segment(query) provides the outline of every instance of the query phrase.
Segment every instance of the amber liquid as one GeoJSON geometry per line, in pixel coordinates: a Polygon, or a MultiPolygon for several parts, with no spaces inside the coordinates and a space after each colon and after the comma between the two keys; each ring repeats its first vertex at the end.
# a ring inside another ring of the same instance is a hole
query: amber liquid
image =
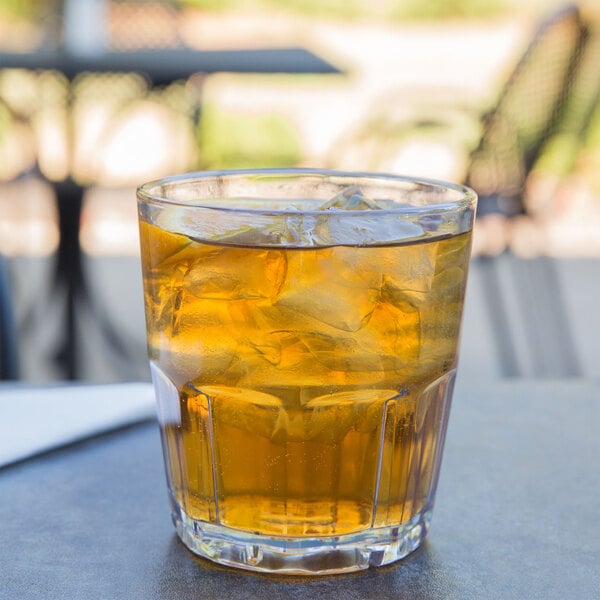
{"type": "Polygon", "coordinates": [[[158,395],[168,481],[176,503],[189,518],[251,532],[280,536],[330,536],[405,523],[426,507],[434,494],[455,364],[470,244],[470,233],[416,243],[377,247],[255,248],[205,244],[142,222],[141,230],[150,359],[155,377],[168,392],[158,395]]]}

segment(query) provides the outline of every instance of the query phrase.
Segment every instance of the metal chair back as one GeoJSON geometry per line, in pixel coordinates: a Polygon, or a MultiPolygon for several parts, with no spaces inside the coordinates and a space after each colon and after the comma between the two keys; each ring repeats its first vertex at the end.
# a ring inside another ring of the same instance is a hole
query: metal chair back
{"type": "Polygon", "coordinates": [[[587,30],[577,6],[570,5],[557,11],[541,24],[508,80],[496,103],[495,108],[483,118],[483,132],[478,145],[472,153],[466,183],[477,191],[480,197],[478,214],[499,213],[509,216],[525,213],[523,197],[525,183],[546,142],[558,127],[572,93],[587,36],[587,30]]]}

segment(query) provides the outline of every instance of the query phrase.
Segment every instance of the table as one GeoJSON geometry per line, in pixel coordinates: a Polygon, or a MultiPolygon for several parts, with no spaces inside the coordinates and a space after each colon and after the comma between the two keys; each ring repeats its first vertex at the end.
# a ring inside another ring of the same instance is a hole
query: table
{"type": "Polygon", "coordinates": [[[371,598],[462,599],[498,598],[595,599],[600,588],[600,525],[598,519],[600,484],[598,461],[600,454],[600,382],[507,380],[480,387],[460,383],[455,394],[432,528],[423,546],[399,564],[349,575],[312,578],[255,575],[218,566],[191,555],[176,538],[169,518],[157,425],[148,422],[89,439],[0,470],[0,584],[5,599],[101,598],[156,599],[218,598],[239,599],[371,598]]]}
{"type": "MultiPolygon", "coordinates": [[[[0,53],[0,69],[52,70],[62,73],[70,82],[83,73],[107,73],[111,72],[140,73],[154,86],[161,86],[196,75],[204,76],[220,72],[273,74],[278,73],[303,74],[334,74],[340,72],[335,66],[306,49],[297,47],[273,47],[224,50],[194,50],[186,48],[116,52],[105,51],[78,53],[72,49],[66,48],[28,53],[0,53]]],[[[117,353],[127,358],[124,344],[106,316],[93,305],[93,300],[88,293],[82,263],[82,255],[79,238],[79,227],[85,186],[70,176],[63,181],[50,181],[56,193],[60,237],[57,259],[55,280],[60,293],[64,291],[64,322],[65,336],[57,351],[57,359],[65,378],[78,379],[80,374],[77,321],[77,310],[80,305],[91,306],[105,337],[117,353]]],[[[200,78],[196,76],[194,89],[197,93],[197,119],[200,115],[201,97],[200,78]]]]}
{"type": "Polygon", "coordinates": [[[254,73],[334,74],[340,71],[333,65],[306,49],[299,47],[273,47],[224,50],[210,50],[170,49],[112,52],[108,52],[81,56],[65,51],[36,52],[19,54],[13,53],[0,53],[0,68],[12,68],[32,70],[55,70],[61,72],[67,79],[71,80],[81,73],[130,72],[142,72],[153,85],[165,85],[177,80],[187,78],[194,73],[211,74],[221,72],[254,73]]]}

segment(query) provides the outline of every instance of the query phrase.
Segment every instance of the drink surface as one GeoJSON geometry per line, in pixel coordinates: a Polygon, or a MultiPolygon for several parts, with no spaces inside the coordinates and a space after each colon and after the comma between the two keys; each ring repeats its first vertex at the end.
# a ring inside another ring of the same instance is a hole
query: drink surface
{"type": "Polygon", "coordinates": [[[364,247],[262,248],[203,243],[141,221],[141,237],[149,352],[154,375],[173,391],[158,396],[168,479],[175,502],[189,518],[256,533],[284,536],[329,536],[403,524],[428,505],[434,492],[453,377],[470,245],[470,233],[402,244],[364,247]]]}

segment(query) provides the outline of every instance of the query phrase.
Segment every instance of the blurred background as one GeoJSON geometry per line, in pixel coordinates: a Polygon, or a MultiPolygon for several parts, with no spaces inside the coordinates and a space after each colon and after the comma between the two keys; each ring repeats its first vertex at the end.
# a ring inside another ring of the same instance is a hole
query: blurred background
{"type": "MultiPolygon", "coordinates": [[[[35,382],[69,379],[103,382],[148,379],[134,188],[141,182],[185,170],[293,166],[382,171],[481,184],[484,195],[488,182],[499,178],[487,169],[475,179],[473,165],[493,113],[543,23],[568,5],[555,0],[39,0],[0,0],[0,249],[6,301],[12,309],[14,328],[5,323],[6,356],[13,347],[16,358],[4,376],[35,382]],[[160,67],[161,52],[186,49],[201,53],[236,51],[240,67],[155,79],[147,66],[126,73],[120,69],[86,70],[86,61],[133,52],[156,51],[154,67],[160,67]],[[245,62],[254,50],[271,50],[280,59],[284,48],[304,48],[331,68],[309,73],[292,58],[276,70],[245,62]],[[14,68],[13,57],[28,60],[28,68],[14,68]],[[49,65],[46,58],[62,53],[65,61],[49,65]]],[[[562,367],[577,355],[576,364],[567,368],[567,375],[596,374],[598,319],[592,302],[598,288],[600,239],[600,58],[598,39],[599,4],[593,0],[576,4],[586,35],[578,50],[586,59],[563,68],[574,91],[548,118],[534,153],[509,199],[497,194],[478,220],[473,251],[479,264],[473,270],[463,334],[462,368],[470,378],[535,373],[538,349],[556,345],[556,360],[562,367]],[[544,309],[544,297],[565,299],[532,333],[528,328],[544,309]],[[532,293],[534,301],[518,299],[524,280],[529,286],[539,272],[547,273],[532,293]],[[501,341],[506,324],[498,319],[507,312],[516,330],[510,349],[501,341]],[[502,306],[494,305],[494,286],[513,287],[502,306]],[[519,336],[537,337],[537,349],[519,336]],[[535,271],[524,273],[522,265],[537,265],[535,271]],[[491,259],[496,275],[489,279],[491,259]],[[548,343],[547,330],[556,334],[548,343]]],[[[512,111],[521,115],[526,129],[539,117],[526,111],[531,95],[543,100],[550,76],[528,74],[535,86],[517,95],[512,111]]],[[[548,63],[561,64],[561,38],[557,34],[548,63]]],[[[557,79],[555,87],[564,95],[568,80],[557,79]]]]}

